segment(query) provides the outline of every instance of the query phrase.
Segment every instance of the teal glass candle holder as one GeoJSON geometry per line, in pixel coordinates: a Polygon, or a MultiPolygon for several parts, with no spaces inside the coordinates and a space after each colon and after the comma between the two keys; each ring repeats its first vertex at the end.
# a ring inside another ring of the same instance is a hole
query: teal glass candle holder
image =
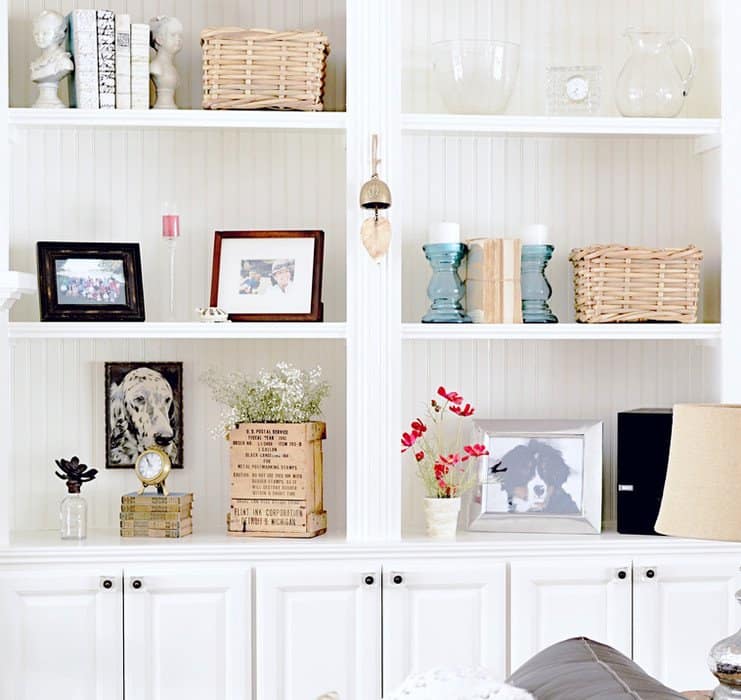
{"type": "Polygon", "coordinates": [[[554,248],[550,245],[545,244],[541,245],[522,245],[521,286],[523,323],[557,323],[558,320],[549,307],[548,302],[552,294],[552,289],[545,275],[545,270],[553,254],[554,248]]]}
{"type": "Polygon", "coordinates": [[[466,245],[459,243],[439,243],[423,245],[423,251],[432,268],[433,273],[427,289],[427,294],[432,306],[422,319],[422,323],[472,323],[471,317],[464,313],[461,301],[465,294],[465,286],[458,274],[459,267],[468,250],[466,245]]]}

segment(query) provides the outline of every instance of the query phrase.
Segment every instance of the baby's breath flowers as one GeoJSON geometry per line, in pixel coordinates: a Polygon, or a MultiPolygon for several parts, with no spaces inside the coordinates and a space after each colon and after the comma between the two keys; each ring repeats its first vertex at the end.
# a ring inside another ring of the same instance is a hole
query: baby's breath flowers
{"type": "Polygon", "coordinates": [[[213,399],[227,407],[222,414],[220,430],[225,436],[238,423],[302,423],[311,421],[321,415],[321,403],[329,393],[329,384],[323,380],[320,366],[310,370],[302,370],[288,363],[278,363],[272,371],[260,370],[256,378],[237,372],[222,374],[210,369],[202,377],[202,381],[211,388],[213,399]]]}

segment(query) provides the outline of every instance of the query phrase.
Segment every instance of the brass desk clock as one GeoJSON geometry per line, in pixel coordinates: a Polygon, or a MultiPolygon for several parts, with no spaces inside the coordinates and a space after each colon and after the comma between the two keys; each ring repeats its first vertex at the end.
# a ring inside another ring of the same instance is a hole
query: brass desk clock
{"type": "Polygon", "coordinates": [[[136,460],[135,465],[135,473],[142,483],[142,488],[138,491],[139,495],[143,494],[147,486],[156,486],[158,495],[169,495],[165,485],[166,479],[170,472],[172,464],[168,455],[161,449],[154,447],[142,452],[136,460]]]}

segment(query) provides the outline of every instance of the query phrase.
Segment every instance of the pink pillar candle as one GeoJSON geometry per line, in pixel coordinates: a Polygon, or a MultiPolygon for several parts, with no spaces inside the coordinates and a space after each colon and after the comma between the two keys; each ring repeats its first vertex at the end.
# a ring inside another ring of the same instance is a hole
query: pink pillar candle
{"type": "Polygon", "coordinates": [[[175,214],[164,214],[162,217],[162,234],[163,238],[172,239],[180,237],[179,215],[175,214]]]}

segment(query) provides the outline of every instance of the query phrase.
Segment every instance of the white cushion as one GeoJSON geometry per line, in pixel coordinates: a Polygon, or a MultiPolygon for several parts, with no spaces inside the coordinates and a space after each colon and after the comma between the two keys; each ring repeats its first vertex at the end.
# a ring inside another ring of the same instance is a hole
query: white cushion
{"type": "Polygon", "coordinates": [[[447,669],[437,668],[422,674],[411,675],[391,696],[387,696],[385,700],[534,700],[528,692],[494,680],[487,672],[481,669],[447,669]]]}

